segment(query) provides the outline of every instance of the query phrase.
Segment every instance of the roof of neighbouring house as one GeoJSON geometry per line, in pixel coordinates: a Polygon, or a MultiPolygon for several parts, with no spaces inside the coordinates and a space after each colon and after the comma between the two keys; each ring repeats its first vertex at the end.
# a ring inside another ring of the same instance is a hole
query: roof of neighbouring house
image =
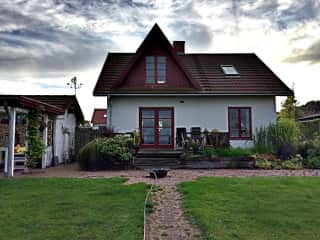
{"type": "Polygon", "coordinates": [[[82,110],[78,101],[75,95],[24,95],[30,98],[35,99],[42,102],[58,107],[64,110],[74,111],[78,121],[80,121],[84,120],[84,116],[82,110]]]}
{"type": "Polygon", "coordinates": [[[301,122],[309,122],[316,121],[320,121],[320,113],[311,113],[297,119],[301,122]]]}
{"type": "Polygon", "coordinates": [[[143,45],[146,44],[146,40],[151,41],[157,37],[162,38],[171,55],[173,48],[159,27],[155,25],[145,39],[138,49],[136,53],[110,53],[108,54],[93,92],[94,96],[105,96],[109,94],[153,94],[157,93],[162,94],[175,94],[179,93],[190,94],[231,95],[261,95],[284,96],[293,95],[292,90],[285,85],[275,73],[254,53],[233,53],[227,54],[221,53],[217,54],[211,53],[205,54],[201,53],[183,54],[175,54],[174,57],[181,68],[194,87],[186,89],[165,87],[165,88],[135,88],[128,88],[118,87],[120,83],[134,65],[143,50],[143,45]],[[224,65],[232,65],[240,73],[237,75],[225,75],[221,67],[224,65]]]}
{"type": "Polygon", "coordinates": [[[106,109],[98,108],[99,109],[94,109],[91,121],[92,124],[106,124],[106,115],[107,111],[106,109]]]}
{"type": "Polygon", "coordinates": [[[0,103],[4,104],[4,103],[8,101],[12,104],[16,106],[24,106],[33,108],[38,107],[42,107],[45,111],[56,114],[64,114],[64,110],[74,111],[78,121],[82,121],[84,118],[82,111],[77,99],[74,95],[0,95],[0,103]]]}

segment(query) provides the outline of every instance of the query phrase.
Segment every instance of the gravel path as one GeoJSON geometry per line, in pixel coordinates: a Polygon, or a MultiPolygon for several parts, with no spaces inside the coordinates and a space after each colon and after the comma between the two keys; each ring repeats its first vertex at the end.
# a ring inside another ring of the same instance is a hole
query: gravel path
{"type": "MultiPolygon", "coordinates": [[[[158,183],[161,185],[170,184],[175,184],[180,182],[193,180],[201,176],[224,177],[239,177],[262,176],[320,176],[320,170],[312,170],[308,169],[298,170],[266,170],[226,169],[210,169],[208,170],[171,170],[166,178],[159,179],[158,183]]],[[[148,171],[138,170],[129,170],[107,171],[80,171],[77,164],[73,163],[45,169],[37,169],[31,174],[23,174],[20,172],[15,172],[15,177],[53,177],[65,177],[88,178],[100,178],[123,177],[128,179],[127,184],[137,183],[139,182],[152,183],[153,181],[149,176],[148,171]]],[[[0,173],[0,177],[4,177],[4,173],[0,173]]]]}
{"type": "Polygon", "coordinates": [[[177,191],[176,185],[172,184],[165,184],[160,187],[160,190],[153,192],[151,196],[151,200],[155,205],[153,213],[147,215],[147,225],[148,235],[147,240],[196,240],[200,239],[200,230],[196,227],[188,222],[181,208],[180,195],[177,191]]]}

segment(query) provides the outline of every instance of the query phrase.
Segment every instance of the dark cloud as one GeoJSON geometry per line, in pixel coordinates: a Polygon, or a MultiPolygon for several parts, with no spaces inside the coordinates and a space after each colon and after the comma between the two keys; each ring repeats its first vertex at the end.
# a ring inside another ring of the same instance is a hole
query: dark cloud
{"type": "Polygon", "coordinates": [[[305,0],[303,1],[296,1],[292,6],[287,9],[280,11],[280,15],[279,17],[278,24],[280,24],[286,28],[289,24],[302,22],[319,18],[320,10],[320,2],[317,0],[305,0]]]}
{"type": "Polygon", "coordinates": [[[208,26],[201,23],[181,21],[177,21],[173,23],[168,26],[173,29],[176,34],[180,38],[176,40],[180,40],[182,39],[187,41],[187,44],[189,44],[193,46],[193,48],[204,49],[206,49],[210,47],[212,42],[213,36],[213,34],[211,30],[208,26]]]}
{"type": "Polygon", "coordinates": [[[284,30],[291,27],[295,27],[297,24],[304,23],[311,20],[319,20],[320,10],[320,4],[318,0],[314,0],[294,1],[286,8],[279,8],[281,5],[278,0],[261,1],[253,0],[231,0],[231,13],[237,18],[242,16],[249,17],[255,19],[268,19],[273,25],[276,29],[280,30],[284,30]]]}
{"type": "Polygon", "coordinates": [[[305,61],[310,63],[311,64],[315,64],[320,63],[320,39],[313,43],[306,49],[294,49],[291,56],[285,59],[286,62],[294,63],[299,62],[303,62],[305,61]]]}

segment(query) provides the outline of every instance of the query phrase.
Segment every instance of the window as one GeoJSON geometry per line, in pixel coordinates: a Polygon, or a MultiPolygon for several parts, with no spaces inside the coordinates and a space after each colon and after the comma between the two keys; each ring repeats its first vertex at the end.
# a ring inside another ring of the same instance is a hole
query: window
{"type": "Polygon", "coordinates": [[[149,83],[155,83],[155,57],[153,56],[147,56],[146,59],[146,82],[149,83]]]}
{"type": "Polygon", "coordinates": [[[221,65],[221,67],[225,75],[239,75],[239,73],[233,65],[221,65]]]}
{"type": "Polygon", "coordinates": [[[166,83],[166,57],[164,56],[147,56],[146,59],[146,83],[149,84],[162,84],[166,83]]]}
{"type": "Polygon", "coordinates": [[[249,107],[229,107],[228,111],[229,127],[229,133],[230,139],[251,139],[252,135],[251,125],[252,127],[251,118],[251,108],[249,107]]]}

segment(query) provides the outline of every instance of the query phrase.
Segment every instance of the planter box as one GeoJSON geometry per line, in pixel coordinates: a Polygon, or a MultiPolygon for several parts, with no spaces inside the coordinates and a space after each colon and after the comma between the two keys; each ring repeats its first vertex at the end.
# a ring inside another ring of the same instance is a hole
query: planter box
{"type": "Polygon", "coordinates": [[[251,169],[255,167],[255,161],[253,157],[225,157],[213,158],[203,157],[201,158],[187,159],[181,160],[180,164],[180,168],[189,169],[216,169],[235,168],[240,168],[251,169]]]}

